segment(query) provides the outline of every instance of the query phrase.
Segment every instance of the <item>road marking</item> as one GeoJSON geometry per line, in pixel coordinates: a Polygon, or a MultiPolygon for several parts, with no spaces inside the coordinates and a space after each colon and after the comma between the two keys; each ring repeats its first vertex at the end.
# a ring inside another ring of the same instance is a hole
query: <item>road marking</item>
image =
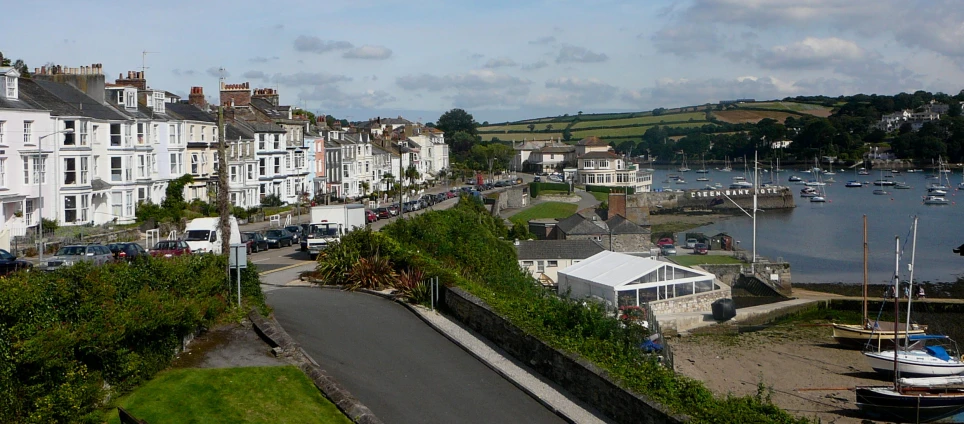
{"type": "Polygon", "coordinates": [[[286,270],[302,266],[316,262],[314,261],[301,261],[301,262],[291,265],[280,268],[262,272],[258,274],[261,276],[267,275],[269,274],[286,270]]]}

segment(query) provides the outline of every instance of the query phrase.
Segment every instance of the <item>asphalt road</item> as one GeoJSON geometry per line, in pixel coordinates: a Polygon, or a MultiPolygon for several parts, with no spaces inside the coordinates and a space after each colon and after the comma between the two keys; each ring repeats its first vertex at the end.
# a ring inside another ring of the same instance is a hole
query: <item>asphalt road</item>
{"type": "Polygon", "coordinates": [[[560,423],[564,421],[535,400],[424,323],[401,305],[370,295],[327,289],[290,287],[273,290],[267,293],[268,304],[273,307],[276,318],[291,336],[301,344],[305,351],[383,421],[389,423],[560,423]]]}

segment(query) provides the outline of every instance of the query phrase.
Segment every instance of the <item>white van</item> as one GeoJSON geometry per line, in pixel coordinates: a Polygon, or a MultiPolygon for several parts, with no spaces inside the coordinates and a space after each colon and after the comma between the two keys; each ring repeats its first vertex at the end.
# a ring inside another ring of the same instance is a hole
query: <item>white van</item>
{"type": "MultiPolygon", "coordinates": [[[[209,253],[222,254],[221,230],[218,222],[220,218],[214,217],[206,217],[204,218],[197,218],[189,222],[186,227],[183,239],[190,246],[192,253],[209,253]]],[[[229,219],[230,231],[229,240],[230,244],[237,244],[241,243],[241,237],[237,220],[233,215],[229,219]]]]}

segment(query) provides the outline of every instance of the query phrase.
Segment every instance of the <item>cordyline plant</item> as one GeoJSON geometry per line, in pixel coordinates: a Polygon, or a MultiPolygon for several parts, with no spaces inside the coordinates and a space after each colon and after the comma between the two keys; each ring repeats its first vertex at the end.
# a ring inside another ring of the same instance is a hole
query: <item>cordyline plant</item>
{"type": "Polygon", "coordinates": [[[396,278],[394,286],[402,296],[406,297],[410,303],[420,304],[429,301],[430,291],[429,285],[425,282],[427,278],[423,270],[416,268],[401,271],[396,278]]]}
{"type": "Polygon", "coordinates": [[[390,286],[395,279],[396,273],[389,258],[377,254],[369,258],[359,258],[352,267],[347,276],[348,281],[345,287],[347,290],[354,291],[360,289],[379,290],[390,286]]]}

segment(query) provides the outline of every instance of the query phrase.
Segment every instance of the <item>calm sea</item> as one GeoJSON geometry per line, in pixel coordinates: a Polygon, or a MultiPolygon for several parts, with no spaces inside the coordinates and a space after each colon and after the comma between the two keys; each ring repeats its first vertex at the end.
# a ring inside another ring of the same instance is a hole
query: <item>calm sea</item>
{"type": "MultiPolygon", "coordinates": [[[[888,179],[906,182],[914,188],[903,190],[887,187],[888,195],[874,195],[872,182],[890,174],[874,171],[869,175],[857,175],[853,169],[839,170],[832,176],[837,182],[825,185],[827,203],[812,203],[798,195],[804,186],[788,182],[790,175],[800,176],[805,181],[815,176],[796,170],[784,170],[778,174],[761,173],[760,183],[772,180],[780,185],[789,186],[794,193],[797,207],[791,210],[766,210],[757,212],[757,255],[773,259],[781,258],[791,264],[793,282],[845,282],[860,283],[863,277],[862,216],[867,214],[869,250],[869,282],[874,283],[890,283],[894,268],[895,236],[899,236],[903,253],[901,269],[902,278],[906,278],[910,260],[912,220],[914,215],[919,216],[914,277],[916,281],[949,282],[964,274],[964,258],[951,250],[964,243],[964,192],[956,189],[963,177],[958,167],[949,177],[948,205],[924,205],[922,201],[931,173],[899,173],[888,179]],[[848,179],[867,183],[861,188],[845,188],[848,179]]],[[[699,174],[692,171],[681,173],[674,169],[655,169],[653,188],[696,189],[719,182],[726,188],[735,176],[744,176],[742,169],[729,172],[711,171],[707,174],[699,174]],[[681,175],[688,183],[664,182],[669,174],[681,175]],[[711,179],[708,183],[695,180],[702,175],[711,179]]],[[[742,215],[693,230],[710,235],[725,232],[740,241],[740,246],[748,251],[752,249],[752,218],[742,215]]],[[[751,170],[746,180],[753,179],[751,170]]]]}

